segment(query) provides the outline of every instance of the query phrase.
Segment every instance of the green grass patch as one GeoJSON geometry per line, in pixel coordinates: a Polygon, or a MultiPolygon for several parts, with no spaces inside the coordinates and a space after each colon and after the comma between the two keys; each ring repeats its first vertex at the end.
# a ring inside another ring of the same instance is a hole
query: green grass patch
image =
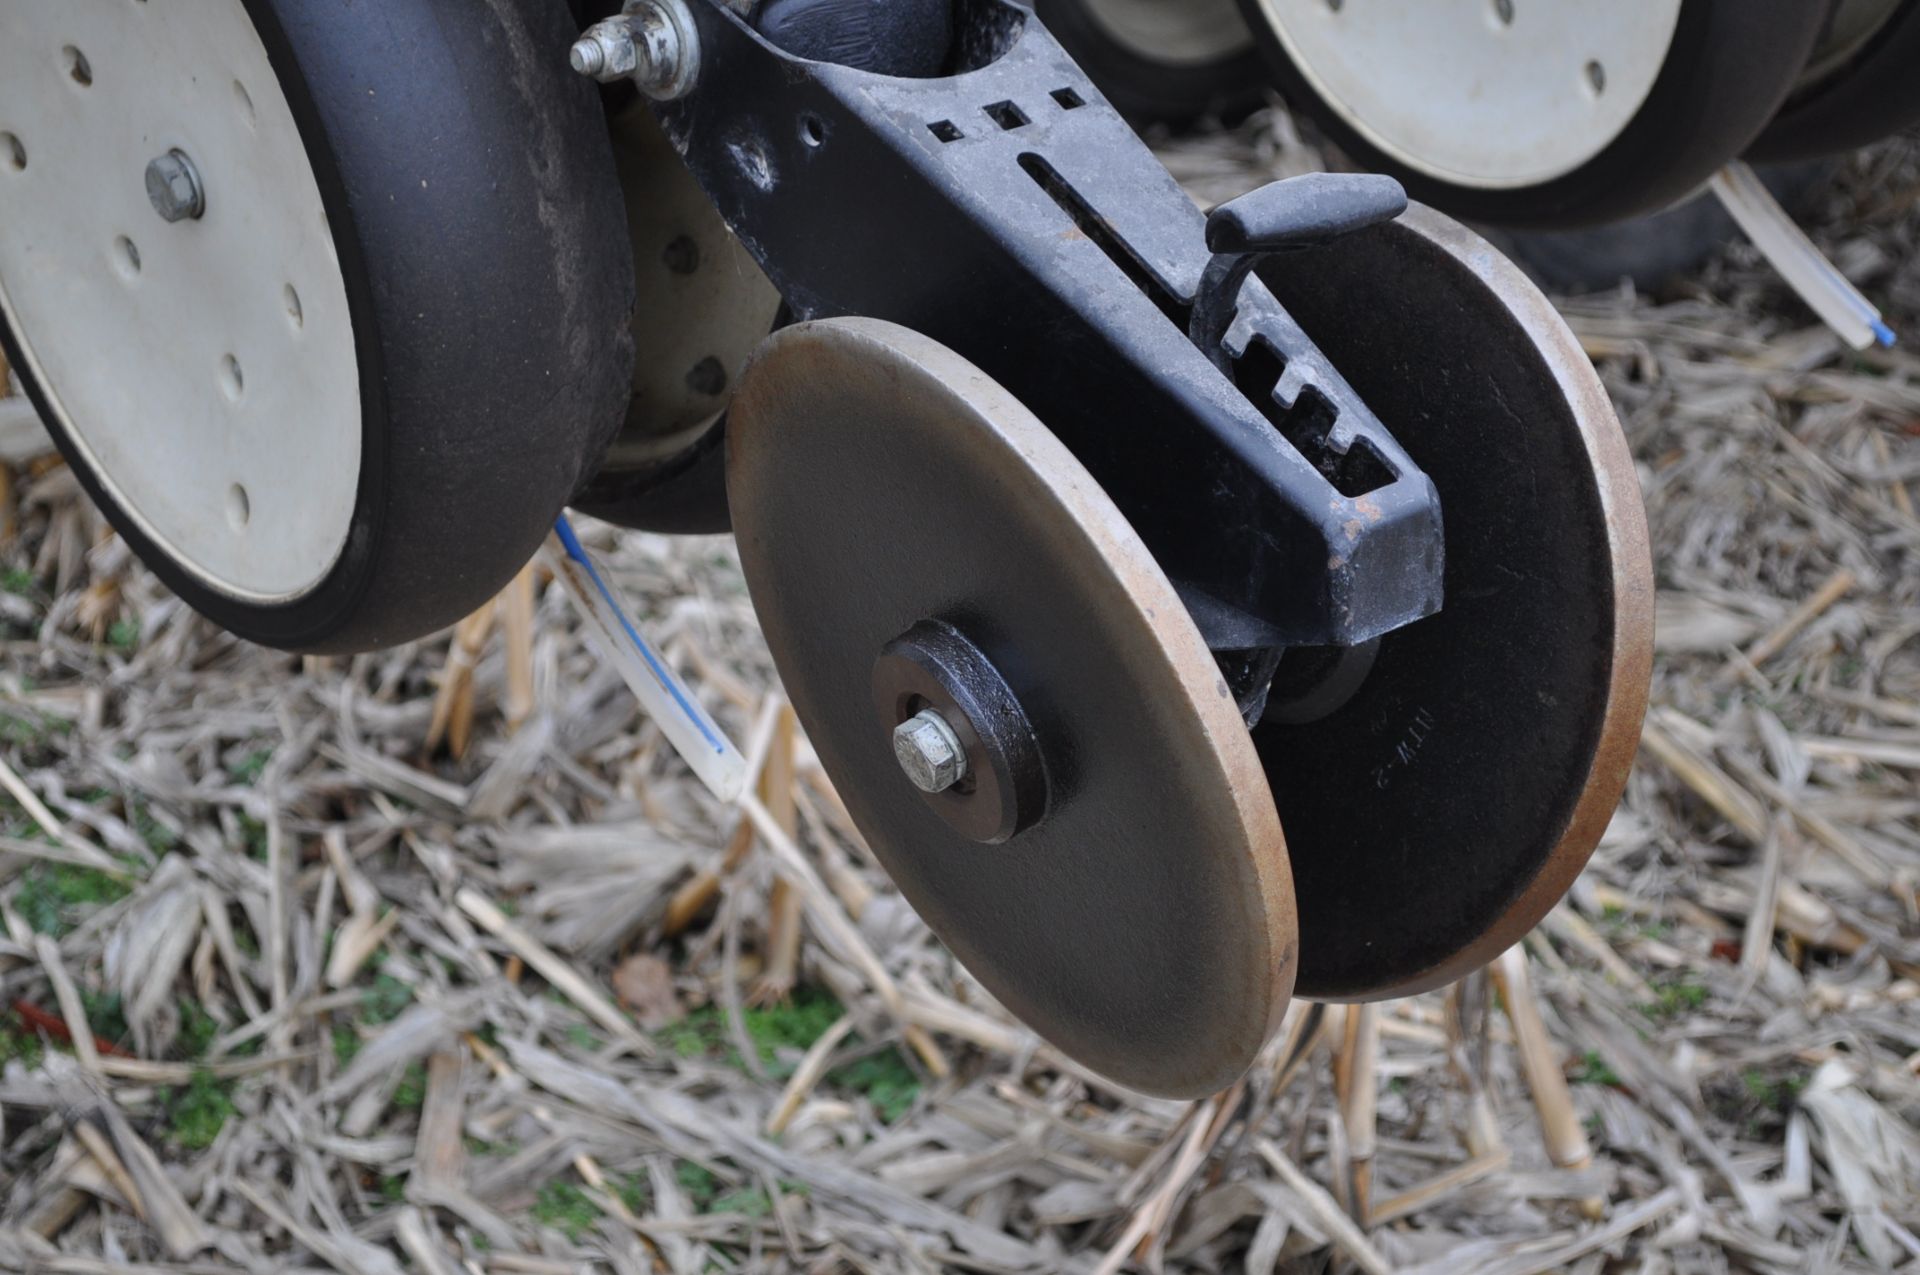
{"type": "Polygon", "coordinates": [[[141,626],[139,620],[129,617],[115,622],[109,628],[107,634],[107,644],[120,653],[130,655],[138,648],[141,637],[141,626]]]}
{"type": "Polygon", "coordinates": [[[752,1219],[758,1219],[772,1216],[773,1203],[765,1191],[757,1187],[734,1190],[716,1197],[707,1211],[713,1213],[736,1214],[752,1219]]]}
{"type": "Polygon", "coordinates": [[[1617,1075],[1598,1051],[1588,1050],[1581,1057],[1570,1077],[1572,1083],[1616,1087],[1622,1086],[1621,1078],[1617,1075]]]}
{"type": "Polygon", "coordinates": [[[1682,979],[1656,985],[1656,1000],[1641,1006],[1642,1012],[1654,1019],[1670,1019],[1701,1009],[1710,999],[1710,990],[1703,984],[1682,979]]]}
{"type": "Polygon", "coordinates": [[[177,848],[181,840],[180,834],[167,824],[162,822],[153,815],[146,801],[136,797],[130,801],[126,821],[157,858],[177,848]]]}
{"type": "Polygon", "coordinates": [[[269,858],[269,833],[265,823],[249,815],[241,814],[237,820],[247,854],[257,861],[264,862],[269,858]]]}
{"type": "Polygon", "coordinates": [[[44,1047],[39,1035],[19,1027],[10,1015],[4,1020],[0,1020],[0,1069],[4,1069],[10,1062],[18,1061],[30,1070],[39,1067],[44,1055],[44,1047]]]}
{"type": "Polygon", "coordinates": [[[350,1065],[359,1052],[363,1043],[359,1035],[350,1024],[338,1024],[332,1028],[331,1040],[337,1067],[343,1069],[350,1065]]]}
{"type": "Polygon", "coordinates": [[[1749,1069],[1742,1074],[1742,1084],[1748,1095],[1755,1101],[1784,1115],[1796,1105],[1810,1078],[1804,1072],[1771,1077],[1755,1069],[1749,1069]]]}
{"type": "MultiPolygon", "coordinates": [[[[215,1040],[228,1029],[199,1002],[189,998],[182,998],[177,1003],[181,1027],[171,1050],[182,1061],[199,1061],[207,1056],[215,1040]]],[[[264,1042],[261,1035],[237,1043],[228,1053],[236,1057],[256,1056],[261,1052],[264,1042]]]]}
{"type": "Polygon", "coordinates": [[[271,749],[261,749],[250,752],[228,769],[229,776],[236,782],[251,786],[256,784],[270,762],[273,754],[271,749]]]}
{"type": "Polygon", "coordinates": [[[427,1072],[423,1063],[416,1062],[407,1066],[394,1090],[392,1101],[395,1106],[404,1109],[418,1110],[424,1105],[427,1083],[427,1072]]]}
{"type": "Polygon", "coordinates": [[[414,996],[411,986],[389,974],[380,973],[362,994],[360,1002],[361,1015],[364,1021],[375,1024],[389,1023],[411,1006],[414,996]]]}
{"type": "Polygon", "coordinates": [[[643,1174],[626,1174],[614,1181],[615,1193],[628,1211],[636,1215],[644,1215],[650,1208],[652,1201],[652,1191],[649,1179],[643,1174]]]}
{"type": "Polygon", "coordinates": [[[179,1002],[180,1030],[174,1047],[185,1057],[194,1060],[204,1058],[214,1040],[221,1033],[221,1025],[198,1001],[183,1000],[179,1002]]]}
{"type": "Polygon", "coordinates": [[[34,752],[42,751],[54,738],[70,733],[75,726],[71,720],[35,711],[16,704],[10,704],[0,708],[0,742],[34,752]]]}
{"type": "Polygon", "coordinates": [[[490,1141],[466,1134],[463,1138],[463,1144],[470,1155],[497,1158],[509,1156],[518,1152],[522,1148],[516,1139],[505,1139],[490,1141]]]}
{"type": "Polygon", "coordinates": [[[230,1095],[231,1084],[219,1081],[209,1072],[198,1070],[185,1088],[162,1090],[161,1099],[166,1114],[168,1138],[182,1149],[202,1150],[212,1145],[228,1119],[237,1112],[230,1095]]]}
{"type": "MultiPolygon", "coordinates": [[[[803,987],[784,1005],[742,1010],[745,1029],[769,1078],[779,1082],[791,1077],[800,1057],[834,1026],[846,1011],[833,995],[820,989],[803,987]]],[[[828,1088],[867,1097],[885,1123],[894,1123],[910,1110],[922,1088],[920,1079],[897,1048],[890,1048],[831,1070],[823,1080],[828,1088]]],[[[709,1004],[659,1034],[665,1045],[682,1058],[712,1058],[744,1071],[745,1065],[728,1029],[725,1010],[709,1004]]],[[[848,1040],[857,1047],[857,1035],[848,1040]]]]}
{"type": "Polygon", "coordinates": [[[1739,1129],[1744,1138],[1758,1142],[1773,1142],[1783,1134],[1788,1117],[1797,1105],[1810,1077],[1807,1072],[1790,1070],[1769,1071],[1758,1068],[1749,1068],[1739,1073],[1724,1072],[1708,1077],[1701,1087],[1701,1096],[1708,1110],[1721,1120],[1739,1129]]]}
{"type": "Polygon", "coordinates": [[[921,1091],[921,1081],[897,1048],[888,1048],[829,1072],[825,1078],[827,1085],[865,1096],[885,1124],[895,1123],[911,1110],[921,1091]]]}
{"type": "Polygon", "coordinates": [[[105,992],[82,987],[78,991],[89,1026],[96,1037],[118,1045],[124,1043],[131,1034],[124,1012],[123,996],[117,992],[105,992]]]}
{"type": "Polygon", "coordinates": [[[84,866],[44,861],[36,863],[22,874],[13,904],[24,920],[37,932],[58,938],[68,933],[94,908],[119,901],[130,893],[131,886],[119,876],[84,866]]]}
{"type": "Polygon", "coordinates": [[[708,1212],[710,1205],[722,1194],[723,1184],[713,1173],[700,1164],[690,1161],[680,1160],[675,1165],[675,1181],[689,1197],[697,1212],[708,1212]]]}
{"type": "MultiPolygon", "coordinates": [[[[742,1013],[745,1029],[769,1075],[776,1080],[790,1077],[798,1058],[836,1023],[845,1011],[834,996],[814,988],[800,988],[788,1003],[764,1008],[747,1008],[742,1013]],[[780,1058],[782,1051],[789,1051],[794,1057],[780,1058]]],[[[716,1004],[697,1010],[661,1034],[674,1053],[687,1058],[710,1057],[744,1069],[744,1064],[729,1032],[724,1009],[716,1004]]]]}
{"type": "Polygon", "coordinates": [[[580,1186],[562,1179],[556,1179],[541,1188],[530,1213],[536,1222],[566,1234],[571,1241],[577,1242],[594,1229],[602,1215],[601,1211],[580,1186]]]}

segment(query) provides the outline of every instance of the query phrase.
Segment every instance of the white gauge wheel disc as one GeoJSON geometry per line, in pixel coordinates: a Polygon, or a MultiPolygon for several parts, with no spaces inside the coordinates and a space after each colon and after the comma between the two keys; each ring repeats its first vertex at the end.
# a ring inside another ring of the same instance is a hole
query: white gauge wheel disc
{"type": "Polygon", "coordinates": [[[1635,119],[1662,71],[1677,28],[1682,0],[1638,0],[1627,15],[1618,0],[1259,0],[1260,9],[1297,69],[1335,112],[1374,146],[1411,170],[1455,185],[1494,190],[1534,187],[1565,177],[1599,156],[1635,119]]]}
{"type": "Polygon", "coordinates": [[[1171,66],[1200,66],[1223,61],[1252,48],[1252,36],[1233,0],[1081,0],[1086,11],[1109,38],[1144,60],[1171,66]]]}
{"type": "Polygon", "coordinates": [[[49,409],[104,488],[160,549],[212,589],[250,603],[284,603],[313,592],[341,557],[355,512],[362,451],[361,386],[345,282],[323,202],[294,115],[241,0],[124,1],[11,6],[0,55],[0,306],[49,409]],[[148,163],[176,149],[190,159],[205,197],[204,216],[169,224],[148,200],[148,163]]]}

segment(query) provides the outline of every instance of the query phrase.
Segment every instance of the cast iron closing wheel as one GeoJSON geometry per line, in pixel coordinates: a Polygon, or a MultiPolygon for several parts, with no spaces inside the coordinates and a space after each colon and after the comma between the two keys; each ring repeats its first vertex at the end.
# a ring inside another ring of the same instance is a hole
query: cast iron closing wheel
{"type": "Polygon", "coordinates": [[[1197,1098],[1241,1075],[1276,1026],[1292,988],[1296,928],[1285,844],[1255,749],[1197,629],[1133,530],[1059,440],[994,381],[933,340],[876,320],[834,320],[791,327],[773,336],[748,370],[730,413],[729,486],[742,562],[770,646],[802,723],[861,830],[914,907],[991,992],[1068,1055],[1123,1084],[1154,1094],[1197,1098]],[[949,787],[927,792],[905,772],[899,727],[931,711],[942,716],[921,741],[922,781],[944,770],[949,787]]]}
{"type": "Polygon", "coordinates": [[[1231,0],[1036,0],[1035,11],[1042,21],[1121,112],[1137,125],[1159,123],[1182,125],[1211,114],[1231,119],[1245,115],[1260,103],[1266,72],[1252,37],[1231,0]]]}
{"type": "Polygon", "coordinates": [[[9,7],[0,70],[0,339],[78,478],[139,555],[186,601],[235,633],[269,645],[316,652],[373,649],[425,635],[479,606],[526,562],[605,450],[624,408],[631,367],[632,270],[606,126],[593,86],[569,72],[566,53],[577,31],[564,0],[475,5],[461,0],[194,0],[190,3],[30,4],[9,7]]]}
{"type": "Polygon", "coordinates": [[[1685,198],[1757,138],[1794,86],[1825,24],[1829,6],[1820,0],[1639,0],[1629,21],[1614,0],[1239,0],[1283,92],[1362,167],[1400,177],[1410,195],[1456,216],[1493,224],[1547,229],[1599,224],[1650,213],[1685,198]]]}
{"type": "Polygon", "coordinates": [[[1263,725],[1254,732],[1290,845],[1301,933],[1300,996],[1359,1001],[1412,994],[1463,977],[1521,938],[1568,889],[1596,845],[1623,791],[1646,705],[1652,658],[1652,572],[1643,505],[1627,444],[1592,365],[1550,304],[1514,265],[1457,223],[1419,207],[1400,220],[1273,263],[1262,278],[1436,483],[1446,517],[1446,603],[1440,614],[1385,637],[1361,691],[1333,716],[1302,726],[1263,725]]]}

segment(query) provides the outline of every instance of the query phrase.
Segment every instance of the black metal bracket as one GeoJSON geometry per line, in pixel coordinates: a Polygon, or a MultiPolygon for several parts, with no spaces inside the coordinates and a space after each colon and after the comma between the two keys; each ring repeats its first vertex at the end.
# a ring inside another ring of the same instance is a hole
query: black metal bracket
{"type": "MultiPolygon", "coordinates": [[[[1067,444],[1139,532],[1216,651],[1358,645],[1438,611],[1442,600],[1442,519],[1436,489],[1257,278],[1243,278],[1230,301],[1208,296],[1208,220],[1028,9],[1007,0],[957,0],[954,63],[942,78],[900,79],[790,55],[717,0],[691,0],[703,49],[700,80],[690,97],[658,108],[662,123],[717,206],[801,319],[864,315],[904,324],[948,345],[1014,393],[1067,444]]],[[[1256,211],[1269,218],[1291,201],[1270,193],[1256,211]]]]}

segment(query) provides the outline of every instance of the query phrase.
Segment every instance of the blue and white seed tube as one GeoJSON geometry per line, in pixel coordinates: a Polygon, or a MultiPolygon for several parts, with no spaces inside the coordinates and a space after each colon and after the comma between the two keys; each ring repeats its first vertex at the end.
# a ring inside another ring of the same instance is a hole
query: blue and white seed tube
{"type": "Polygon", "coordinates": [[[616,598],[605,575],[564,516],[556,524],[555,570],[585,617],[594,642],[611,661],[672,746],[718,799],[729,804],[737,801],[746,784],[747,768],[744,756],[642,634],[616,598]]]}

